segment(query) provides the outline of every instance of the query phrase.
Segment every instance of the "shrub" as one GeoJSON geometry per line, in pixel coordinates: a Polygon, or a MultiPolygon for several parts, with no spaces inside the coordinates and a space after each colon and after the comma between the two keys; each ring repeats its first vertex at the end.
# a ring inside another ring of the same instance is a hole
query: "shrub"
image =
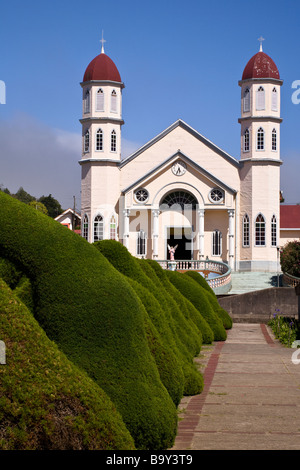
{"type": "Polygon", "coordinates": [[[198,272],[192,271],[187,271],[185,274],[189,276],[193,279],[202,287],[206,290],[206,295],[213,309],[218,315],[221,319],[223,323],[224,329],[232,329],[232,319],[226,310],[221,307],[218,301],[217,297],[214,292],[208,284],[206,280],[198,272]]]}
{"type": "Polygon", "coordinates": [[[288,347],[291,347],[294,341],[300,339],[300,325],[298,320],[284,315],[277,309],[272,318],[268,323],[274,334],[277,339],[283,344],[288,347]]]}
{"type": "Polygon", "coordinates": [[[219,317],[214,311],[210,303],[205,294],[205,290],[195,281],[189,276],[186,276],[185,274],[174,271],[168,271],[168,274],[172,283],[181,291],[184,296],[188,298],[191,302],[199,311],[203,317],[207,322],[213,332],[213,339],[216,341],[224,341],[227,336],[226,331],[224,327],[222,322],[219,317]]]}
{"type": "Polygon", "coordinates": [[[144,322],[144,313],[141,309],[139,299],[125,277],[115,269],[99,251],[85,240],[62,226],[45,215],[1,192],[0,197],[0,256],[7,258],[21,267],[32,283],[34,306],[34,315],[50,339],[55,341],[68,358],[87,373],[108,395],[116,406],[132,436],[138,449],[158,449],[171,447],[175,437],[177,424],[176,408],[161,381],[156,365],[148,347],[144,322]]]}
{"type": "MultiPolygon", "coordinates": [[[[139,295],[153,323],[164,342],[164,346],[170,348],[175,354],[184,376],[184,382],[183,386],[184,394],[190,394],[199,393],[203,388],[203,377],[196,369],[193,359],[197,342],[197,350],[200,351],[201,341],[201,334],[197,331],[193,331],[191,327],[181,313],[177,311],[177,319],[175,319],[174,310],[171,306],[175,307],[173,301],[163,289],[161,284],[150,266],[146,265],[146,260],[139,260],[131,255],[128,251],[121,243],[111,240],[104,240],[93,244],[113,265],[116,269],[148,290],[148,295],[145,295],[140,291],[139,295]],[[191,336],[188,338],[187,330],[191,336]]],[[[179,370],[174,370],[172,371],[178,374],[179,370]]],[[[171,393],[173,398],[175,394],[171,393]]],[[[170,378],[170,382],[174,381],[170,378]]]]}
{"type": "Polygon", "coordinates": [[[99,386],[81,370],[72,364],[54,343],[50,341],[33,316],[3,281],[0,279],[0,337],[6,344],[6,365],[0,365],[1,382],[0,403],[0,450],[97,450],[134,449],[134,443],[120,415],[109,398],[99,386]]]}
{"type": "Polygon", "coordinates": [[[291,241],[286,244],[282,250],[280,257],[281,267],[282,271],[296,277],[300,277],[300,241],[291,241]]]}

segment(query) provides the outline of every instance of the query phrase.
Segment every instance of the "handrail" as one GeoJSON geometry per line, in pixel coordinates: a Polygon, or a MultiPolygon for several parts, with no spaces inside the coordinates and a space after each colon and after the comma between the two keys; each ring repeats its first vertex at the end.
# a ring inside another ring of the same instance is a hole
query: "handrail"
{"type": "Polygon", "coordinates": [[[288,273],[283,272],[283,282],[293,287],[294,287],[300,284],[300,278],[292,275],[288,273]]]}

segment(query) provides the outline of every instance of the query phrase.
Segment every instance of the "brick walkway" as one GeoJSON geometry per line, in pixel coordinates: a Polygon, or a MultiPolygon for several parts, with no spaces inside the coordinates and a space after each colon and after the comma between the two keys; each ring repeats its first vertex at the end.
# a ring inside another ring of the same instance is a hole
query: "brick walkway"
{"type": "Polygon", "coordinates": [[[284,347],[275,340],[270,330],[266,325],[238,323],[234,323],[232,330],[229,330],[226,342],[218,342],[211,346],[204,346],[199,359],[204,375],[204,390],[200,395],[184,397],[180,405],[180,418],[177,436],[173,450],[286,450],[300,449],[300,364],[292,364],[292,353],[296,350],[284,347]]]}

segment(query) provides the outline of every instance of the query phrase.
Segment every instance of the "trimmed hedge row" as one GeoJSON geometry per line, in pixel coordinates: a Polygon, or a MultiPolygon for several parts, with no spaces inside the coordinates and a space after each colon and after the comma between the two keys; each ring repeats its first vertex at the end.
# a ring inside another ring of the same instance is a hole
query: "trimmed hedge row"
{"type": "Polygon", "coordinates": [[[104,240],[93,244],[112,264],[118,270],[133,281],[137,292],[150,318],[161,337],[165,350],[168,350],[168,356],[172,355],[177,364],[177,368],[169,368],[168,373],[169,377],[164,377],[163,381],[176,406],[182,397],[182,393],[190,395],[201,392],[203,388],[203,377],[196,368],[192,358],[200,352],[202,341],[201,331],[185,317],[174,300],[165,289],[150,265],[144,260],[139,260],[131,255],[121,243],[111,240],[104,240]]]}
{"type": "Polygon", "coordinates": [[[20,301],[3,280],[0,279],[0,337],[6,346],[6,365],[0,365],[1,384],[0,405],[0,450],[94,450],[135,449],[134,442],[117,410],[109,398],[99,386],[71,362],[46,335],[24,304],[20,301]]]}
{"type": "Polygon", "coordinates": [[[139,298],[125,276],[115,269],[99,251],[80,237],[45,215],[0,191],[0,256],[10,260],[27,275],[31,282],[34,302],[34,315],[50,339],[54,341],[72,362],[84,370],[107,394],[116,406],[133,438],[136,448],[153,450],[172,447],[174,441],[177,425],[177,413],[175,405],[162,382],[154,359],[149,349],[145,328],[145,314],[139,298]]]}

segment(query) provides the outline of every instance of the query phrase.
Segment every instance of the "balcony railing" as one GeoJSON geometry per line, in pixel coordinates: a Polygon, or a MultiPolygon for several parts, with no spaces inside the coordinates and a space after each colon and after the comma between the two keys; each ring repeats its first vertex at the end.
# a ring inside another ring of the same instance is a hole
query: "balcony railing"
{"type": "Polygon", "coordinates": [[[158,260],[158,262],[163,269],[175,269],[178,271],[187,271],[191,270],[201,272],[204,276],[210,287],[216,292],[220,291],[224,292],[228,292],[231,287],[231,269],[226,263],[210,260],[177,260],[174,262],[167,260],[158,260]],[[173,265],[170,263],[174,263],[173,265]]]}

